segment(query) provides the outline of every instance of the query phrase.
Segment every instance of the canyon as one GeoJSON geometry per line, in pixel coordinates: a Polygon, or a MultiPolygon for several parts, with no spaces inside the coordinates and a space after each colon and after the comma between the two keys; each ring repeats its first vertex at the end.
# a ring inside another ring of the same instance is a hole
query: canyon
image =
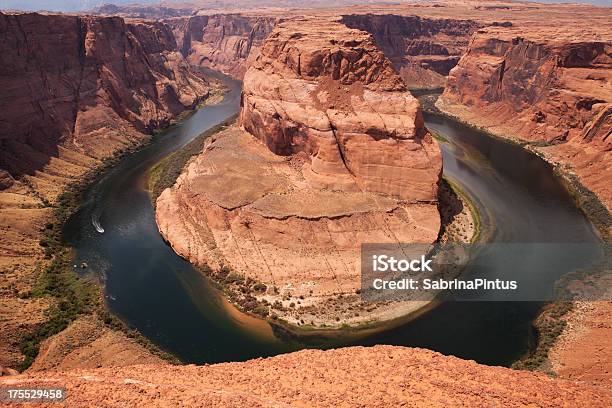
{"type": "MultiPolygon", "coordinates": [[[[593,192],[605,208],[597,213],[609,235],[612,77],[610,10],[586,6],[494,1],[487,2],[459,1],[431,4],[354,6],[315,10],[254,10],[243,12],[144,10],[104,9],[127,18],[0,13],[3,64],[0,68],[0,222],[3,239],[0,260],[0,367],[17,367],[24,358],[18,347],[21,337],[44,324],[56,301],[50,296],[29,296],[48,262],[40,242],[63,188],[102,165],[117,152],[131,149],[147,140],[149,134],[218,91],[219,86],[197,68],[212,68],[245,80],[239,123],[210,138],[203,151],[189,162],[174,187],[165,191],[157,202],[157,219],[161,233],[181,256],[198,265],[210,265],[213,274],[235,291],[257,288],[252,296],[239,295],[231,300],[254,312],[301,325],[360,324],[372,317],[391,318],[411,311],[385,305],[365,318],[356,292],[357,264],[353,261],[361,240],[434,242],[439,232],[438,187],[441,166],[438,146],[424,126],[419,106],[407,89],[447,87],[436,105],[441,111],[526,145],[557,166],[562,175],[593,192]]],[[[170,366],[123,333],[106,327],[97,316],[81,317],[42,344],[40,355],[27,374],[0,380],[2,384],[24,386],[59,383],[69,388],[68,405],[87,406],[104,394],[109,407],[131,401],[168,403],[181,397],[186,403],[329,406],[341,404],[348,395],[369,406],[412,404],[453,407],[459,394],[472,405],[610,405],[609,350],[609,301],[571,314],[569,328],[551,353],[553,370],[569,382],[537,374],[479,365],[425,350],[386,346],[292,353],[274,358],[208,366],[170,366]],[[176,395],[194,382],[210,384],[176,395]],[[306,391],[291,378],[314,383],[306,391]],[[354,384],[375,386],[367,394],[354,384]],[[360,372],[359,381],[348,384],[360,372]]]]}
{"type": "Polygon", "coordinates": [[[181,53],[192,66],[203,66],[221,71],[237,78],[243,78],[248,63],[256,57],[263,41],[271,31],[277,20],[275,17],[232,14],[226,15],[219,14],[215,15],[202,15],[169,19],[163,21],[172,29],[181,53]]]}
{"type": "Polygon", "coordinates": [[[22,359],[18,345],[22,336],[44,324],[50,310],[57,307],[51,297],[29,295],[39,286],[41,273],[52,263],[45,254],[49,244],[43,242],[43,236],[59,226],[54,225],[54,206],[58,204],[58,198],[67,186],[82,179],[120,152],[132,149],[147,140],[154,129],[167,125],[181,113],[205,100],[218,86],[190,67],[178,50],[171,29],[162,23],[145,21],[126,22],[118,17],[105,18],[31,14],[0,14],[0,31],[4,39],[1,48],[0,84],[3,90],[0,100],[0,176],[2,183],[0,194],[0,223],[3,237],[2,241],[0,293],[2,293],[0,339],[0,366],[16,366],[22,359]]]}
{"type": "Polygon", "coordinates": [[[367,15],[352,14],[343,16],[341,21],[349,27],[363,30],[372,34],[377,44],[388,58],[393,62],[394,66],[408,87],[412,89],[429,88],[443,88],[449,71],[455,66],[465,51],[470,37],[474,32],[485,24],[472,20],[438,19],[431,19],[414,16],[366,14],[367,15]]]}
{"type": "Polygon", "coordinates": [[[499,135],[509,135],[516,140],[530,144],[547,159],[562,166],[563,170],[575,175],[582,184],[595,193],[609,210],[612,204],[612,192],[608,173],[612,165],[612,141],[609,137],[612,131],[612,31],[602,28],[597,36],[582,35],[567,28],[540,27],[536,30],[518,27],[488,27],[480,30],[472,37],[466,53],[450,73],[445,91],[438,103],[439,108],[499,135]]]}

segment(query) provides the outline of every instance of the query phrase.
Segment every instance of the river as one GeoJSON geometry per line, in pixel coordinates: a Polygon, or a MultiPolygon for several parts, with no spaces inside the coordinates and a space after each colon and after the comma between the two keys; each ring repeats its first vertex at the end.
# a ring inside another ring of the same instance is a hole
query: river
{"type": "MultiPolygon", "coordinates": [[[[103,278],[108,308],[160,347],[176,355],[186,363],[208,363],[243,360],[289,352],[306,346],[296,341],[276,338],[267,322],[244,315],[230,306],[208,280],[175,253],[162,239],[156,227],[152,205],[145,187],[148,170],[162,158],[183,146],[199,134],[235,114],[239,110],[240,82],[224,78],[230,89],[221,103],[200,109],[183,122],[155,136],[152,143],[127,157],[87,190],[83,204],[64,227],[64,238],[76,250],[77,264],[85,262],[103,278]]],[[[598,242],[592,228],[546,163],[518,146],[495,139],[448,119],[426,114],[426,125],[450,141],[442,144],[445,176],[457,183],[473,201],[481,213],[485,233],[494,242],[555,242],[561,238],[574,242],[598,242]]],[[[407,324],[366,336],[311,340],[307,347],[336,347],[350,345],[389,344],[422,347],[491,365],[508,365],[525,352],[532,337],[531,323],[542,305],[537,302],[446,302],[407,324]]]]}

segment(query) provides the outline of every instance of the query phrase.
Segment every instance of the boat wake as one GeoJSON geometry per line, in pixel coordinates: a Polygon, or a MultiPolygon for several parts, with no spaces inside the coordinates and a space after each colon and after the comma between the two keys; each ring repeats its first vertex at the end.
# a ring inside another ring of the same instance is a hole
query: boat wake
{"type": "Polygon", "coordinates": [[[101,233],[101,234],[105,232],[104,228],[101,226],[99,218],[95,216],[92,216],[92,224],[96,230],[97,232],[101,233]]]}

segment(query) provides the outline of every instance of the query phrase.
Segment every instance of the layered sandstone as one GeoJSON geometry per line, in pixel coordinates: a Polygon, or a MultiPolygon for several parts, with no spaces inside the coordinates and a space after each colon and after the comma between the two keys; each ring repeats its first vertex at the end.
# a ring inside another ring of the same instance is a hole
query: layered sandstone
{"type": "Polygon", "coordinates": [[[28,175],[28,182],[50,201],[67,181],[118,150],[143,139],[143,134],[168,123],[172,117],[195,104],[208,94],[209,87],[204,78],[190,70],[178,51],[174,37],[169,27],[161,23],[135,21],[128,23],[117,17],[105,18],[31,14],[11,15],[0,14],[0,30],[5,36],[0,49],[4,59],[0,71],[0,86],[3,90],[0,102],[1,143],[0,166],[14,177],[28,175]]]}
{"type": "Polygon", "coordinates": [[[275,17],[257,16],[245,16],[238,14],[219,14],[217,15],[202,15],[166,20],[167,25],[171,26],[179,47],[184,57],[193,65],[206,67],[221,71],[238,78],[242,78],[249,62],[256,57],[263,41],[271,31],[276,21],[275,17]]]}
{"type": "Polygon", "coordinates": [[[460,57],[466,50],[470,36],[484,24],[472,20],[440,19],[421,18],[416,16],[363,14],[344,15],[341,21],[349,27],[363,30],[371,33],[386,57],[390,59],[406,84],[411,88],[444,88],[446,77],[451,69],[456,65],[460,57]]]}
{"type": "MultiPolygon", "coordinates": [[[[549,378],[542,374],[516,371],[500,367],[488,367],[453,357],[449,357],[427,350],[388,346],[356,347],[325,351],[306,350],[265,359],[201,366],[140,365],[122,368],[88,369],[28,374],[0,379],[0,386],[25,388],[48,387],[65,387],[67,392],[66,406],[75,407],[103,406],[110,407],[138,406],[259,407],[336,407],[340,406],[387,407],[485,407],[500,406],[609,407],[612,403],[612,396],[608,390],[587,385],[583,383],[549,378]]],[[[51,402],[43,406],[56,407],[58,402],[51,402]]]]}
{"type": "MultiPolygon", "coordinates": [[[[437,189],[441,168],[441,156],[438,146],[424,127],[418,102],[410,94],[389,61],[375,45],[369,34],[327,19],[297,20],[278,24],[264,44],[260,54],[245,74],[240,121],[244,130],[233,127],[211,138],[200,155],[187,166],[174,187],[163,192],[157,202],[157,221],[162,234],[179,254],[198,265],[207,265],[215,271],[227,270],[246,278],[248,291],[255,282],[264,283],[263,290],[255,296],[269,311],[294,323],[327,324],[354,323],[397,316],[407,312],[406,304],[363,313],[349,309],[362,303],[356,294],[360,286],[360,243],[365,242],[414,242],[431,243],[436,240],[441,220],[437,208],[437,189]]],[[[236,300],[241,304],[253,302],[248,296],[236,300]]]]}
{"type": "Polygon", "coordinates": [[[311,19],[279,25],[266,41],[259,56],[245,75],[240,120],[244,129],[258,138],[275,154],[288,155],[303,152],[312,157],[312,161],[304,167],[304,176],[312,187],[350,192],[363,191],[383,194],[411,202],[435,202],[441,162],[438,147],[426,133],[418,101],[411,96],[389,61],[377,47],[369,34],[334,22],[311,19]]]}
{"type": "Polygon", "coordinates": [[[17,367],[22,360],[19,343],[23,335],[34,330],[47,320],[46,310],[54,305],[53,298],[28,296],[49,261],[44,258],[44,249],[39,243],[48,224],[52,221],[53,209],[51,205],[68,184],[79,180],[86,172],[97,167],[116,152],[132,147],[148,138],[153,129],[169,123],[173,117],[206,97],[211,87],[206,79],[190,68],[178,51],[171,29],[162,23],[134,21],[127,23],[121,18],[82,17],[62,15],[0,14],[1,52],[0,77],[0,227],[2,235],[0,253],[0,365],[17,367]]]}
{"type": "Polygon", "coordinates": [[[499,135],[549,147],[538,149],[550,160],[568,167],[570,172],[574,172],[585,186],[596,193],[608,208],[612,208],[612,194],[609,171],[612,166],[612,140],[609,136],[612,130],[612,27],[602,27],[600,35],[595,37],[578,31],[544,26],[527,30],[523,27],[489,27],[478,31],[472,38],[467,52],[450,74],[439,107],[472,123],[485,127],[499,135]]]}

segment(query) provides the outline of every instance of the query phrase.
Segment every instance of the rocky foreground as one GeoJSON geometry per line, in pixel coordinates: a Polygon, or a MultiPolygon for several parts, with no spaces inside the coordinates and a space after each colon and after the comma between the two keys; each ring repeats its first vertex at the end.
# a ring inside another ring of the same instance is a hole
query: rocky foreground
{"type": "Polygon", "coordinates": [[[392,313],[386,309],[378,314],[360,309],[360,247],[362,242],[394,243],[399,242],[433,243],[441,226],[437,205],[438,182],[441,172],[441,155],[437,144],[425,129],[418,101],[411,95],[390,62],[376,46],[370,34],[344,25],[331,19],[294,19],[277,25],[263,45],[259,55],[247,70],[244,80],[240,123],[244,130],[234,127],[211,138],[201,154],[188,165],[174,187],[163,192],[157,202],[156,216],[160,231],[177,253],[198,265],[210,267],[219,280],[229,283],[241,282],[243,292],[256,294],[232,300],[262,315],[273,314],[297,324],[336,325],[373,320],[375,316],[397,317],[407,312],[405,308],[392,313]]]}
{"type": "MultiPolygon", "coordinates": [[[[104,406],[109,407],[142,406],[249,407],[489,407],[497,406],[510,407],[609,407],[612,403],[612,394],[604,389],[564,380],[552,379],[542,374],[514,371],[506,368],[481,366],[473,362],[445,356],[428,350],[388,346],[376,346],[371,348],[355,347],[327,351],[309,350],[241,363],[228,363],[205,366],[138,365],[124,368],[108,368],[93,370],[73,370],[66,372],[49,372],[11,377],[0,379],[0,387],[65,387],[68,395],[64,405],[74,407],[104,406]]],[[[50,408],[59,404],[55,402],[47,404],[50,408]]]]}

